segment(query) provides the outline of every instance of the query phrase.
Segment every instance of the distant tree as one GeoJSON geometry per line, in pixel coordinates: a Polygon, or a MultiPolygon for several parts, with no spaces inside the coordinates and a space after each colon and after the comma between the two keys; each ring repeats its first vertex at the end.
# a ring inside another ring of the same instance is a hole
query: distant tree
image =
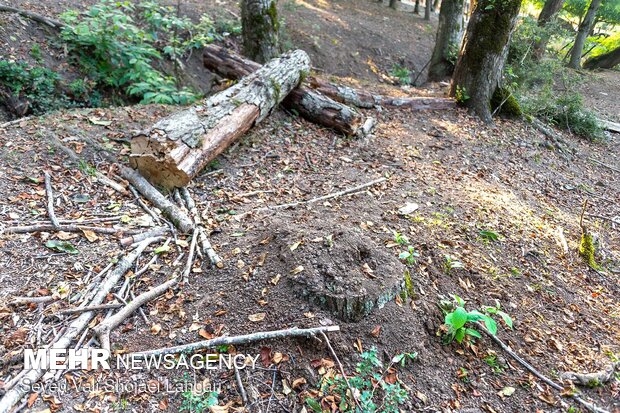
{"type": "Polygon", "coordinates": [[[432,7],[433,8],[431,8],[434,13],[438,8],[440,4],[440,0],[433,0],[432,7]]]}
{"type": "Polygon", "coordinates": [[[592,0],[588,8],[585,16],[579,26],[576,38],[572,48],[569,62],[567,66],[576,69],[580,68],[583,49],[586,40],[593,27],[597,12],[601,4],[602,0],[592,0]]]}
{"type": "Polygon", "coordinates": [[[431,13],[431,9],[432,1],[434,0],[425,0],[425,9],[424,20],[430,20],[431,13]]]}
{"type": "Polygon", "coordinates": [[[620,64],[620,46],[608,52],[594,57],[587,60],[584,64],[584,68],[588,69],[592,69],[601,68],[610,69],[615,66],[620,64]]]}
{"type": "Polygon", "coordinates": [[[419,14],[420,13],[419,9],[420,5],[420,0],[416,0],[415,2],[414,11],[415,14],[419,14]]]}
{"type": "MultiPolygon", "coordinates": [[[[557,13],[561,10],[565,0],[546,0],[538,18],[538,26],[543,28],[556,17],[557,13]]],[[[548,34],[543,32],[541,38],[535,42],[533,50],[533,56],[539,60],[544,55],[549,39],[548,34]]]]}
{"type": "Polygon", "coordinates": [[[275,0],[241,0],[242,33],[244,54],[248,57],[260,63],[264,63],[269,60],[279,55],[280,50],[279,43],[279,22],[275,0]]]}
{"type": "Polygon", "coordinates": [[[389,7],[393,9],[396,9],[397,6],[396,5],[399,0],[390,0],[389,3],[389,7]]]}
{"type": "Polygon", "coordinates": [[[475,5],[468,25],[459,57],[453,74],[450,95],[456,98],[459,103],[467,107],[484,121],[490,122],[492,117],[490,105],[491,100],[499,85],[508,50],[508,46],[516,21],[522,0],[478,0],[475,5]]]}
{"type": "Polygon", "coordinates": [[[462,34],[463,16],[463,0],[443,0],[440,9],[439,20],[435,44],[429,68],[429,80],[436,81],[440,80],[452,74],[458,53],[462,34]]]}

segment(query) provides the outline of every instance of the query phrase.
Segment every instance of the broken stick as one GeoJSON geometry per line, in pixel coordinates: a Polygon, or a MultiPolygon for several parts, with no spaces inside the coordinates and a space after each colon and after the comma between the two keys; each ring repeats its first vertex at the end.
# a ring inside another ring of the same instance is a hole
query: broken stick
{"type": "Polygon", "coordinates": [[[138,358],[156,355],[174,354],[212,348],[222,345],[236,345],[265,340],[287,337],[298,337],[302,336],[307,337],[314,336],[321,333],[334,332],[341,330],[338,325],[331,325],[333,326],[318,327],[303,329],[295,327],[289,329],[261,332],[238,336],[220,337],[209,340],[200,341],[183,345],[133,353],[129,356],[138,358]]]}
{"type": "Polygon", "coordinates": [[[45,180],[45,186],[47,198],[47,208],[48,216],[51,222],[53,227],[57,230],[60,225],[55,215],[54,208],[54,201],[53,192],[51,184],[51,175],[46,171],[44,172],[45,180]]]}
{"type": "Polygon", "coordinates": [[[165,292],[170,288],[177,284],[179,278],[174,278],[148,291],[139,295],[118,312],[98,325],[93,330],[93,332],[98,338],[102,348],[108,350],[110,349],[110,335],[111,331],[123,322],[131,314],[144,304],[152,300],[165,292]]]}

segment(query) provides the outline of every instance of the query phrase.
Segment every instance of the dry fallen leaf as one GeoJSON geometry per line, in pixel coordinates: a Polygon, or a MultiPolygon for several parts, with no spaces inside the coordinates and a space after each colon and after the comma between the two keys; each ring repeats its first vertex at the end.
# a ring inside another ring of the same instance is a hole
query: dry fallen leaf
{"type": "Polygon", "coordinates": [[[157,323],[158,324],[153,324],[150,329],[152,334],[156,335],[160,333],[161,329],[161,325],[157,323]]]}
{"type": "Polygon", "coordinates": [[[379,336],[381,332],[381,327],[382,326],[378,325],[371,331],[371,335],[374,337],[379,337],[379,336]]]}
{"type": "Polygon", "coordinates": [[[95,232],[91,230],[82,230],[83,233],[86,239],[90,242],[94,242],[98,240],[99,239],[95,232]]]}
{"type": "Polygon", "coordinates": [[[271,282],[273,285],[277,285],[281,278],[281,276],[282,275],[278,274],[273,278],[272,277],[271,282]]]}
{"type": "Polygon", "coordinates": [[[304,270],[304,267],[301,265],[300,265],[291,270],[291,274],[296,275],[294,274],[298,274],[304,270]]]}
{"type": "Polygon", "coordinates": [[[248,319],[253,322],[259,322],[265,319],[266,315],[266,313],[255,313],[257,314],[252,314],[248,316],[248,319]]]}

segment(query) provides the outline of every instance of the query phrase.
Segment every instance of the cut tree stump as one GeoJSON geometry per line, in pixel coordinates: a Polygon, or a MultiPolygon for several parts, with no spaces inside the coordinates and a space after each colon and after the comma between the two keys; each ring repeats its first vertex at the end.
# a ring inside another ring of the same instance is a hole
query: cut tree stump
{"type": "Polygon", "coordinates": [[[309,72],[310,66],[308,55],[304,51],[296,50],[271,61],[252,74],[245,77],[233,86],[208,98],[201,104],[176,113],[159,121],[149,129],[132,138],[130,163],[152,182],[167,188],[186,186],[209,162],[222,152],[234,141],[267,116],[292,90],[298,86],[304,75],[309,72]]]}
{"type": "MultiPolygon", "coordinates": [[[[282,104],[287,108],[295,111],[311,122],[331,128],[348,136],[354,135],[358,132],[362,119],[360,114],[345,104],[336,101],[318,92],[303,86],[299,86],[288,95],[282,104]]],[[[214,45],[209,45],[204,48],[203,63],[206,68],[228,79],[235,80],[248,75],[260,69],[261,65],[232,52],[222,47],[214,45]]]]}

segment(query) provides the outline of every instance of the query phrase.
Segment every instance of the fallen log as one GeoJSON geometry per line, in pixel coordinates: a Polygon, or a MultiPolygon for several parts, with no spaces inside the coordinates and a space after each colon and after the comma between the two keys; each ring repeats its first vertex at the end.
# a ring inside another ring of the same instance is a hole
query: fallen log
{"type": "MultiPolygon", "coordinates": [[[[380,105],[392,107],[404,107],[414,110],[441,110],[456,107],[455,101],[449,98],[427,97],[417,97],[395,98],[387,96],[375,95],[367,91],[342,85],[335,84],[313,76],[309,76],[304,80],[306,84],[289,94],[290,102],[284,101],[285,105],[296,105],[302,97],[319,92],[323,99],[328,98],[333,102],[347,105],[351,105],[361,108],[370,109],[380,105]]],[[[206,68],[230,79],[237,79],[252,73],[262,66],[254,62],[216,45],[207,45],[203,53],[203,63],[206,68]]],[[[296,107],[292,107],[309,120],[316,123],[324,124],[322,111],[313,117],[309,117],[296,107]]],[[[326,125],[335,129],[334,126],[326,125]]]]}
{"type": "Polygon", "coordinates": [[[213,159],[222,152],[235,140],[265,118],[300,82],[304,75],[310,68],[308,55],[300,49],[286,54],[269,62],[254,73],[242,79],[235,85],[208,98],[201,104],[176,113],[159,121],[149,129],[132,138],[130,163],[152,182],[168,188],[185,186],[213,159]]]}
{"type": "MultiPolygon", "coordinates": [[[[361,115],[351,108],[305,86],[299,86],[290,93],[282,103],[285,107],[298,113],[303,117],[311,122],[319,124],[335,130],[349,136],[356,134],[361,123],[361,115]]],[[[222,76],[232,80],[236,80],[255,72],[260,69],[261,65],[232,52],[222,47],[214,45],[209,45],[204,48],[203,63],[206,68],[222,76]]]]}

